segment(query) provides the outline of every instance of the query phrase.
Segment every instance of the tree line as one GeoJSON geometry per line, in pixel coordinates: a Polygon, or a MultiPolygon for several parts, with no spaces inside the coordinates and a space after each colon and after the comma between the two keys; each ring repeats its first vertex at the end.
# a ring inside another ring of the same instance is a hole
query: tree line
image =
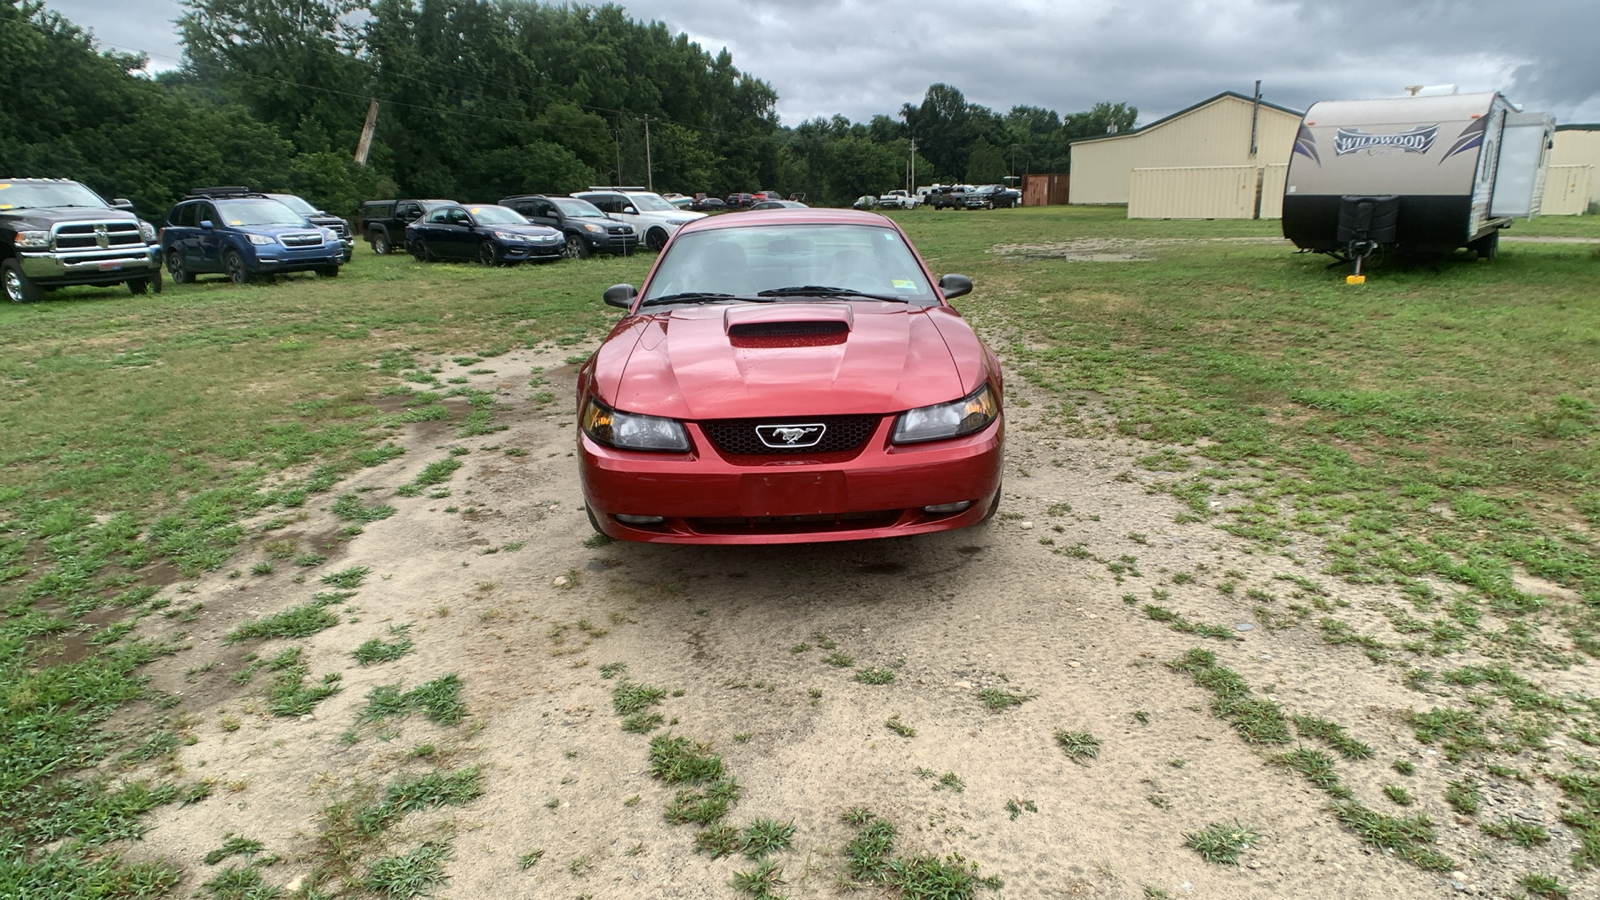
{"type": "Polygon", "coordinates": [[[857,124],[840,115],[783,128],[775,111],[777,94],[767,83],[738,69],[726,49],[713,55],[659,22],[635,22],[618,6],[550,5],[528,0],[187,0],[177,24],[185,55],[181,67],[145,78],[142,55],[100,48],[89,34],[38,0],[0,1],[0,176],[80,179],[108,196],[129,197],[146,218],[155,218],[194,185],[238,184],[297,192],[332,211],[350,216],[365,198],[400,195],[485,201],[520,192],[566,193],[595,183],[654,184],[657,189],[718,194],[761,189],[806,194],[812,203],[835,204],[909,184],[913,164],[917,182],[997,182],[1010,173],[1068,171],[1070,140],[1132,127],[1138,111],[1120,102],[1065,116],[1041,107],[1018,106],[1003,114],[967,101],[957,88],[935,83],[920,104],[857,124]],[[369,158],[360,166],[352,158],[373,99],[379,109],[369,158]]]}

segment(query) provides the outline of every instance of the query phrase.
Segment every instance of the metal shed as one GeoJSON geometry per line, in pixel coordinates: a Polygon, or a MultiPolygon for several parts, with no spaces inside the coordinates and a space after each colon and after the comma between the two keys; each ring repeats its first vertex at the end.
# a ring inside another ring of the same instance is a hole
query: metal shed
{"type": "MultiPolygon", "coordinates": [[[[1556,126],[1550,164],[1552,176],[1558,174],[1555,169],[1575,166],[1592,168],[1588,179],[1587,212],[1600,214],[1600,124],[1572,124],[1556,126]]],[[[1574,173],[1564,173],[1569,177],[1582,177],[1574,173]]],[[[1547,210],[1545,214],[1561,214],[1547,210]]],[[[1565,214],[1577,214],[1577,210],[1565,214]]]]}
{"type": "Polygon", "coordinates": [[[1269,216],[1276,211],[1276,202],[1259,204],[1261,183],[1282,176],[1267,169],[1288,164],[1302,112],[1231,91],[1224,92],[1134,131],[1072,142],[1071,204],[1130,204],[1130,217],[1148,216],[1209,218],[1269,216]],[[1222,168],[1247,168],[1252,171],[1234,175],[1250,185],[1248,202],[1205,188],[1222,168]],[[1132,202],[1136,170],[1168,170],[1142,177],[1137,208],[1132,202]]]}

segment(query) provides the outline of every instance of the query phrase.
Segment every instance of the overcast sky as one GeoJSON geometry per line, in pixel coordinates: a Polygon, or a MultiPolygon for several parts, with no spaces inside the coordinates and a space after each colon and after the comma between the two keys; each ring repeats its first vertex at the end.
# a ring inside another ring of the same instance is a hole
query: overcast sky
{"type": "MultiPolygon", "coordinates": [[[[621,4],[635,20],[659,20],[714,53],[726,46],[740,69],[770,83],[779,95],[777,110],[786,126],[837,113],[862,123],[875,114],[897,115],[903,103],[919,104],[928,85],[940,82],[959,88],[970,101],[1004,112],[1015,104],[1042,106],[1068,115],[1102,101],[1131,103],[1143,125],[1225,90],[1249,94],[1258,78],[1266,101],[1302,110],[1317,100],[1396,96],[1412,84],[1457,84],[1463,92],[1499,90],[1529,110],[1548,111],[1560,122],[1600,123],[1600,3],[1595,0],[1182,0],[1013,0],[993,4],[956,0],[633,0],[621,4]]],[[[147,52],[154,70],[177,65],[182,53],[172,22],[183,10],[178,0],[47,0],[47,4],[88,29],[106,46],[147,52]]]]}

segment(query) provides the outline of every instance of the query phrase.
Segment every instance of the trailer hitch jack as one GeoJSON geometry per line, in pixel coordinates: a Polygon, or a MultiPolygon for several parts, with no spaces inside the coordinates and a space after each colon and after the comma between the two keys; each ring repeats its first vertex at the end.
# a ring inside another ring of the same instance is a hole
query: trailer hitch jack
{"type": "Polygon", "coordinates": [[[1346,278],[1347,284],[1364,284],[1366,278],[1362,273],[1362,263],[1364,259],[1372,255],[1378,248],[1377,242],[1369,240],[1353,240],[1348,243],[1346,250],[1347,258],[1354,262],[1354,272],[1346,278]]]}

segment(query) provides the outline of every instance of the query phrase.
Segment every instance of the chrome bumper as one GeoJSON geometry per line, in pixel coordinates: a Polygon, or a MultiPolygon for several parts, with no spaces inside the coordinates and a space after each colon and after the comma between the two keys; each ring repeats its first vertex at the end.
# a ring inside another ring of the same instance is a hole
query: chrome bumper
{"type": "Polygon", "coordinates": [[[23,274],[30,280],[41,283],[56,281],[83,282],[98,280],[114,281],[120,278],[145,275],[160,268],[159,245],[70,252],[20,252],[18,256],[23,274]]]}

